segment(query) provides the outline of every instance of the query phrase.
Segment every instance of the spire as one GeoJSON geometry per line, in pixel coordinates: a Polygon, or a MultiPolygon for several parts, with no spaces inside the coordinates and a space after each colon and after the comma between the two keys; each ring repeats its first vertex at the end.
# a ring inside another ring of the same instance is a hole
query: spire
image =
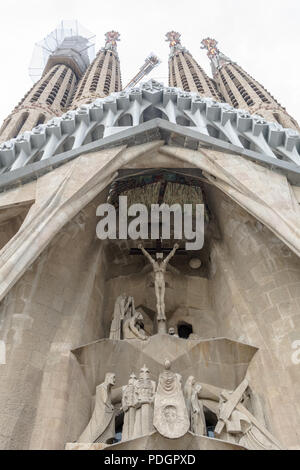
{"type": "Polygon", "coordinates": [[[36,82],[17,106],[4,122],[0,130],[1,142],[13,138],[56,116],[60,116],[67,110],[78,81],[87,68],[93,55],[93,40],[94,36],[76,22],[62,22],[58,27],[39,43],[35,47],[29,72],[32,79],[36,82]]]}
{"type": "Polygon", "coordinates": [[[182,45],[180,40],[181,36],[179,32],[171,31],[166,34],[166,41],[168,41],[170,46],[169,67],[169,85],[173,87],[177,87],[189,92],[195,92],[203,96],[210,97],[218,101],[222,101],[222,98],[218,91],[214,82],[205,72],[196,61],[188,50],[182,45]]]}
{"type": "Polygon", "coordinates": [[[72,107],[76,108],[83,104],[91,102],[97,98],[102,98],[114,92],[121,91],[122,87],[121,80],[120,63],[117,48],[117,42],[120,41],[120,34],[116,31],[110,31],[105,34],[105,46],[100,49],[95,59],[87,70],[85,74],[82,78],[78,86],[72,102],[72,107]]]}
{"type": "Polygon", "coordinates": [[[220,92],[223,95],[226,102],[236,108],[247,109],[250,113],[259,115],[268,121],[274,121],[286,128],[292,128],[299,131],[299,127],[297,123],[264,87],[237,64],[230,59],[219,50],[217,41],[212,38],[206,38],[201,41],[202,49],[207,49],[209,60],[210,58],[214,78],[220,92]]]}

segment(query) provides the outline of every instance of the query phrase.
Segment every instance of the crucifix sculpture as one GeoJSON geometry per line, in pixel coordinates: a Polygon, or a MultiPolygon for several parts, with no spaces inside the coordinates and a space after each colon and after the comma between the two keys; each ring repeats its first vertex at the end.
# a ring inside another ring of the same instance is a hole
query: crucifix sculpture
{"type": "Polygon", "coordinates": [[[142,244],[139,244],[138,247],[144,255],[150,262],[152,266],[154,274],[154,281],[155,291],[157,303],[157,311],[158,331],[165,333],[167,332],[166,326],[165,303],[164,299],[165,297],[165,274],[169,260],[174,256],[176,251],[180,246],[176,243],[171,251],[167,257],[163,260],[163,253],[156,253],[156,260],[146,251],[142,244]]]}

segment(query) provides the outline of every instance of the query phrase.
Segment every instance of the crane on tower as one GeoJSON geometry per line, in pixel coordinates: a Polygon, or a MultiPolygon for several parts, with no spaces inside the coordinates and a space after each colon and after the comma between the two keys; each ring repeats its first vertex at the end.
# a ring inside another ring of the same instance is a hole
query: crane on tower
{"type": "Polygon", "coordinates": [[[160,59],[154,54],[150,53],[148,57],[146,59],[143,65],[138,72],[127,85],[124,89],[125,90],[135,87],[140,80],[141,80],[147,75],[157,66],[161,63],[160,59]]]}

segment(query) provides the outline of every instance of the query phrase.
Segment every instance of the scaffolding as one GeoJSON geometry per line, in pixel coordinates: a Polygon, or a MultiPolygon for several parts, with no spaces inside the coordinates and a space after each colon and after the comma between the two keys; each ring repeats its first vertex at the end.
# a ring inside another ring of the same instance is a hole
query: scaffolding
{"type": "Polygon", "coordinates": [[[56,29],[49,34],[41,41],[36,44],[33,53],[29,68],[29,74],[34,83],[38,81],[45,72],[48,71],[55,62],[65,63],[73,68],[77,76],[82,75],[95,57],[95,35],[82,26],[76,21],[62,21],[56,29]]]}

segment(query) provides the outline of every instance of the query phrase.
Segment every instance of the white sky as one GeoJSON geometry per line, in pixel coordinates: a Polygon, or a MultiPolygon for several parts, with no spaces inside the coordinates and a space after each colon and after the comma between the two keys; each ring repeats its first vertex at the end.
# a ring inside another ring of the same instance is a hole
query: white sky
{"type": "Polygon", "coordinates": [[[210,74],[210,67],[206,52],[200,49],[200,41],[210,35],[218,40],[220,50],[237,62],[249,73],[264,85],[300,123],[299,49],[300,29],[300,0],[294,0],[142,0],[47,0],[10,0],[5,2],[1,1],[0,55],[1,59],[0,92],[0,124],[33,84],[27,73],[34,45],[56,28],[60,21],[77,19],[84,27],[97,35],[96,51],[104,44],[104,33],[112,29],[121,32],[121,41],[118,46],[121,63],[123,86],[136,74],[148,53],[154,51],[163,62],[148,76],[167,83],[168,69],[167,65],[169,48],[164,36],[167,31],[174,29],[182,34],[182,44],[190,51],[201,66],[210,74]]]}

